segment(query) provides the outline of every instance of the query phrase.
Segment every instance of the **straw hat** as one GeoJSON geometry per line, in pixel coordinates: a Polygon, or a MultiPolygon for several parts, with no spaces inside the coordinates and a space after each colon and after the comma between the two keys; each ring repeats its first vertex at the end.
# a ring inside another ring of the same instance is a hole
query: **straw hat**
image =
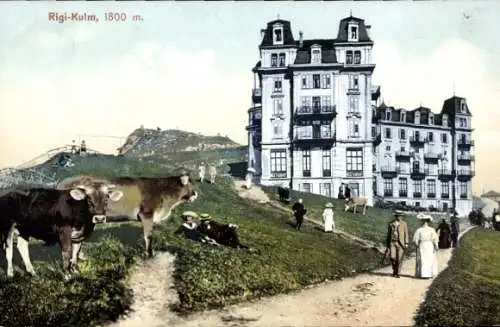
{"type": "Polygon", "coordinates": [[[404,212],[400,210],[394,210],[393,212],[393,216],[403,216],[404,214],[404,212]]]}
{"type": "Polygon", "coordinates": [[[327,202],[329,203],[326,203],[325,208],[333,208],[333,204],[331,202],[327,202]]]}
{"type": "Polygon", "coordinates": [[[200,213],[200,218],[206,219],[207,218],[211,218],[210,214],[206,213],[202,213],[201,215],[200,213]]]}
{"type": "Polygon", "coordinates": [[[196,212],[192,211],[186,211],[182,213],[182,217],[187,217],[198,218],[198,216],[196,212]]]}
{"type": "Polygon", "coordinates": [[[432,216],[427,214],[419,213],[416,217],[418,218],[416,219],[423,220],[428,220],[432,221],[433,219],[433,217],[432,216]]]}

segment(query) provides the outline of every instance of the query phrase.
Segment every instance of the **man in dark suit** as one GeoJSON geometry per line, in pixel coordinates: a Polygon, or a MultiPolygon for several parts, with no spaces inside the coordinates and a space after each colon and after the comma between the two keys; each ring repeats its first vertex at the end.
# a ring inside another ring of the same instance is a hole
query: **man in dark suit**
{"type": "Polygon", "coordinates": [[[296,219],[296,228],[299,232],[303,221],[304,217],[307,211],[304,206],[303,203],[303,201],[300,197],[298,200],[292,207],[293,212],[296,219]]]}

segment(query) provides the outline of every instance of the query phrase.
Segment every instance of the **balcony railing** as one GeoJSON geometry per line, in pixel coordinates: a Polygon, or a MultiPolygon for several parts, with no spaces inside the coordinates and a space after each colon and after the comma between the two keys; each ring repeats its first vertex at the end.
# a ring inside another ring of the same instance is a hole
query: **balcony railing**
{"type": "Polygon", "coordinates": [[[331,106],[302,106],[297,108],[296,113],[299,114],[303,115],[312,114],[323,114],[334,113],[334,106],[329,105],[331,106]]]}
{"type": "Polygon", "coordinates": [[[459,139],[457,143],[459,147],[470,147],[475,145],[475,144],[474,140],[463,139],[459,139]]]}
{"type": "Polygon", "coordinates": [[[424,153],[424,161],[429,162],[437,162],[439,160],[440,156],[439,154],[430,152],[426,152],[428,153],[424,153]]]}
{"type": "Polygon", "coordinates": [[[457,173],[457,179],[460,181],[467,181],[474,177],[475,176],[475,172],[471,170],[458,170],[457,173]]]}
{"type": "Polygon", "coordinates": [[[461,163],[467,163],[475,160],[475,159],[474,155],[468,154],[459,154],[457,157],[458,162],[461,163]]]}
{"type": "Polygon", "coordinates": [[[422,193],[420,192],[413,192],[413,198],[420,198],[422,197],[422,193]]]}
{"type": "Polygon", "coordinates": [[[346,176],[349,177],[362,177],[363,175],[363,171],[346,171],[346,176]]]}
{"type": "Polygon", "coordinates": [[[467,194],[460,194],[460,199],[467,199],[468,198],[467,194]]]}
{"type": "Polygon", "coordinates": [[[426,172],[423,168],[417,168],[413,167],[410,172],[410,174],[413,179],[421,179],[425,178],[426,172]]]}
{"type": "Polygon", "coordinates": [[[436,198],[436,193],[432,192],[428,192],[427,195],[428,198],[436,198]]]}
{"type": "Polygon", "coordinates": [[[323,172],[323,177],[331,177],[331,170],[329,169],[324,169],[323,172]]]}
{"type": "Polygon", "coordinates": [[[254,88],[252,92],[252,99],[254,103],[261,103],[262,97],[262,89],[260,88],[254,88]]]}
{"type": "Polygon", "coordinates": [[[393,190],[384,190],[384,196],[388,196],[392,197],[393,195],[393,190]]]}
{"type": "Polygon", "coordinates": [[[427,141],[427,139],[422,136],[417,136],[413,135],[415,136],[411,136],[409,140],[410,141],[410,145],[414,146],[419,147],[423,146],[427,141]]]}
{"type": "Polygon", "coordinates": [[[287,176],[287,172],[285,171],[277,171],[275,172],[271,172],[271,178],[286,178],[287,176]]]}
{"type": "Polygon", "coordinates": [[[400,189],[399,194],[399,196],[402,197],[407,197],[408,193],[407,191],[401,191],[400,189]]]}
{"type": "Polygon", "coordinates": [[[441,196],[441,198],[445,199],[449,199],[450,196],[449,193],[442,193],[441,196]]]}
{"type": "Polygon", "coordinates": [[[303,170],[302,172],[302,176],[305,177],[311,177],[311,171],[309,170],[303,170]]]}
{"type": "Polygon", "coordinates": [[[310,134],[304,134],[296,133],[293,141],[296,146],[318,147],[331,148],[335,142],[335,137],[334,133],[328,132],[323,132],[318,136],[314,136],[310,134]]]}
{"type": "Polygon", "coordinates": [[[397,160],[409,160],[410,158],[410,153],[406,151],[398,151],[395,156],[397,160]]]}
{"type": "Polygon", "coordinates": [[[396,167],[390,166],[382,166],[380,169],[382,177],[385,178],[392,178],[396,177],[398,173],[398,169],[396,167]]]}

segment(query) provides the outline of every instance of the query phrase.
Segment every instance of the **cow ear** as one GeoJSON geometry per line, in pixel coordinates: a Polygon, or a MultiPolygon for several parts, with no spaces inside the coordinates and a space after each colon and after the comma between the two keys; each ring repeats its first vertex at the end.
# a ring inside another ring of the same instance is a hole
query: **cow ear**
{"type": "Polygon", "coordinates": [[[185,186],[186,185],[189,183],[189,177],[188,175],[184,175],[180,177],[181,184],[185,186]]]}
{"type": "Polygon", "coordinates": [[[75,188],[70,190],[70,195],[74,200],[79,201],[83,200],[86,196],[86,193],[82,190],[78,188],[75,188]]]}
{"type": "Polygon", "coordinates": [[[109,197],[112,202],[115,202],[121,199],[123,195],[123,192],[118,190],[113,190],[115,191],[111,191],[107,194],[109,194],[109,197]]]}

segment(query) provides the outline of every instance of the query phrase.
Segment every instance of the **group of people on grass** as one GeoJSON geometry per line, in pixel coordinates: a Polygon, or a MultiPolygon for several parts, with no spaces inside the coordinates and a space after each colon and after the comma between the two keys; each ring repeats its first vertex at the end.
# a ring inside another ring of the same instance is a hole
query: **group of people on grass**
{"type": "MultiPolygon", "coordinates": [[[[426,279],[435,277],[438,273],[437,256],[438,249],[447,249],[451,246],[456,247],[458,243],[459,227],[459,222],[455,212],[451,217],[451,227],[444,218],[436,230],[430,225],[433,220],[431,215],[421,213],[416,216],[421,222],[421,227],[417,229],[413,236],[412,240],[416,247],[416,266],[415,277],[426,279]]],[[[394,277],[399,278],[400,274],[403,257],[410,243],[410,238],[407,225],[403,218],[404,212],[397,210],[394,213],[394,218],[389,224],[386,242],[387,249],[385,253],[389,252],[394,277]]]]}

